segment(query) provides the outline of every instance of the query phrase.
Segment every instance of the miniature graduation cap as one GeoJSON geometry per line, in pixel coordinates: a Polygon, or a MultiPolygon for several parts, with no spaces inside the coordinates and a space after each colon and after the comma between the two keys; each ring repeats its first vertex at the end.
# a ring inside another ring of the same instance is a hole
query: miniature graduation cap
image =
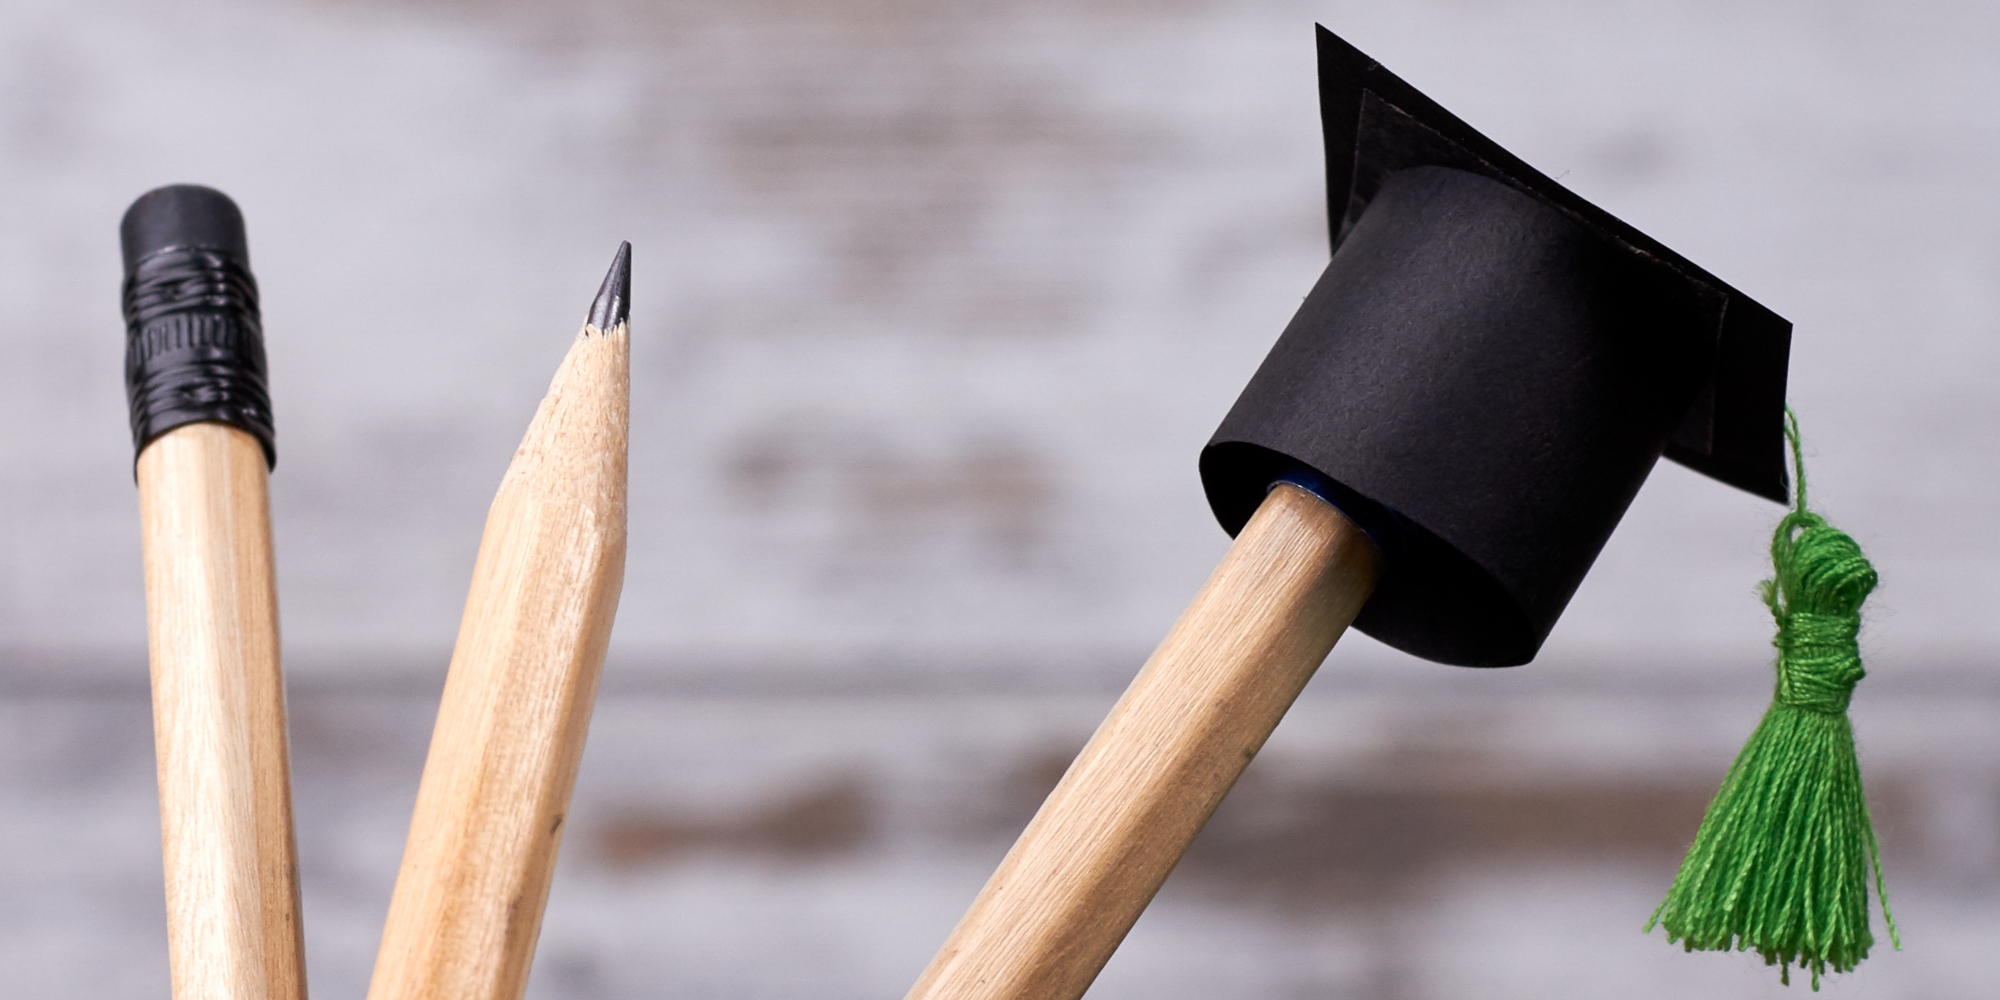
{"type": "MultiPolygon", "coordinates": [[[[1382,576],[1354,625],[1387,644],[1427,659],[1479,667],[1531,661],[1655,462],[1663,455],[1718,480],[1776,501],[1787,502],[1785,387],[1791,324],[1747,296],[1530,167],[1322,27],[1317,36],[1333,260],[1200,457],[1207,498],[1226,530],[1239,532],[1276,481],[1314,491],[1361,526],[1384,553],[1382,576]]],[[[1845,709],[1861,670],[1855,640],[1859,606],[1876,578],[1850,539],[1805,510],[1802,480],[1795,509],[1779,527],[1767,599],[1779,623],[1778,699],[1719,793],[1670,899],[1655,917],[1690,948],[1751,948],[1777,964],[1846,970],[1868,952],[1868,868],[1881,883],[1845,709]]]]}
{"type": "MultiPolygon", "coordinates": [[[[1048,798],[908,996],[910,1000],[1073,1000],[1081,996],[1221,799],[1350,622],[1394,647],[1444,663],[1501,667],[1531,660],[1656,461],[1664,455],[1717,479],[1780,502],[1787,498],[1784,403],[1790,324],[1727,284],[1530,168],[1323,28],[1318,32],[1333,259],[1200,457],[1209,504],[1236,541],[1048,798]]],[[[1690,948],[1752,947],[1772,961],[1847,969],[1867,948],[1866,863],[1873,855],[1844,706],[1858,673],[1853,614],[1875,579],[1851,541],[1804,510],[1802,487],[1772,549],[1778,572],[1769,600],[1779,623],[1779,697],[1719,794],[1659,921],[1690,948]]]]}
{"type": "Polygon", "coordinates": [[[1775,501],[1786,498],[1782,425],[1790,324],[1760,304],[1525,164],[1322,27],[1318,34],[1333,260],[1200,457],[1207,499],[1226,530],[1237,533],[1278,477],[1308,475],[1385,550],[1386,572],[1355,626],[1397,649],[1449,664],[1502,667],[1531,661],[1659,455],[1775,501]]]}

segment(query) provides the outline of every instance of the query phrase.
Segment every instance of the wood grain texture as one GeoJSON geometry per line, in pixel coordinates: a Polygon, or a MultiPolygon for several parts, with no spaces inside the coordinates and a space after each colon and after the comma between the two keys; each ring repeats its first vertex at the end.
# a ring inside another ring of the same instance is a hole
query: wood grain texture
{"type": "Polygon", "coordinates": [[[143,543],[172,985],[177,1000],[303,1000],[306,991],[289,784],[286,726],[264,451],[252,435],[221,423],[195,423],[169,431],[147,445],[136,463],[143,543]]]}
{"type": "Polygon", "coordinates": [[[498,490],[488,517],[369,993],[370,1000],[517,1000],[524,991],[623,577],[626,536],[628,342],[625,324],[606,334],[586,325],[558,372],[498,490]]]}
{"type": "Polygon", "coordinates": [[[907,997],[913,1000],[1073,1000],[1085,992],[1191,842],[1364,603],[1376,580],[1377,554],[1371,542],[1334,508],[1297,487],[1283,485],[1272,491],[1230,550],[1060,781],[907,997]]]}

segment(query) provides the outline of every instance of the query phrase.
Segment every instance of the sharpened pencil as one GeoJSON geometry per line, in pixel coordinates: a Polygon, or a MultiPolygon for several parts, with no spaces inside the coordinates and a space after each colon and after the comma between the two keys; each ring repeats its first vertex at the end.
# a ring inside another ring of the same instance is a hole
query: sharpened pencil
{"type": "Polygon", "coordinates": [[[621,246],[585,323],[535,415],[490,508],[370,989],[369,1000],[517,1000],[524,992],[623,577],[626,537],[629,244],[621,246]]]}

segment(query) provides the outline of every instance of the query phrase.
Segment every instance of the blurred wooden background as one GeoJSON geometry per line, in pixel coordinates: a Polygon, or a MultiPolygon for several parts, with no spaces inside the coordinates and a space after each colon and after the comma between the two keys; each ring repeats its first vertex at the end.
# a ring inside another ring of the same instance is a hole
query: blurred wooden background
{"type": "MultiPolygon", "coordinates": [[[[137,193],[177,180],[218,185],[243,205],[263,295],[281,454],[273,484],[313,990],[328,999],[364,989],[486,504],[617,240],[635,243],[632,543],[625,598],[531,997],[898,997],[1227,541],[1202,505],[1193,457],[1325,262],[1311,24],[1320,20],[1535,164],[1795,320],[1792,399],[1804,418],[1816,497],[1881,566],[1855,714],[1907,952],[1879,954],[1827,996],[1979,996],[2000,912],[2000,539],[1990,526],[2000,483],[2000,99],[2000,12],[1963,0],[1908,3],[1256,2],[747,3],[14,0],[0,15],[0,992],[19,998],[163,996],[166,984],[136,514],[121,386],[115,221],[137,193]]],[[[1775,975],[1747,956],[1686,956],[1639,932],[1715,784],[1768,698],[1769,623],[1754,593],[1776,508],[1663,464],[1536,665],[1497,673],[1435,667],[1353,636],[1336,653],[1091,995],[1098,998],[1781,996],[1775,975]]]]}

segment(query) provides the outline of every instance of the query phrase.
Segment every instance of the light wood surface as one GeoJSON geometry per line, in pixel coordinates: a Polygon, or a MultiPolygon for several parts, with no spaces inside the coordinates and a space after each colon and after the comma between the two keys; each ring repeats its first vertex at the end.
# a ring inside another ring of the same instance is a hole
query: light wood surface
{"type": "Polygon", "coordinates": [[[517,1000],[524,991],[621,585],[625,558],[628,341],[625,323],[605,334],[587,325],[557,372],[490,509],[369,993],[370,1000],[517,1000]]]}
{"type": "Polygon", "coordinates": [[[288,755],[264,451],[251,434],[221,423],[196,423],[175,429],[150,442],[138,457],[137,473],[145,564],[150,652],[173,996],[181,1000],[303,1000],[305,989],[295,854],[289,795],[288,755]]]}
{"type": "Polygon", "coordinates": [[[910,993],[907,1000],[1073,1000],[1085,992],[1198,832],[1364,603],[1376,580],[1378,554],[1363,534],[1331,506],[1299,488],[1282,484],[1272,492],[1040,809],[910,993]]]}

